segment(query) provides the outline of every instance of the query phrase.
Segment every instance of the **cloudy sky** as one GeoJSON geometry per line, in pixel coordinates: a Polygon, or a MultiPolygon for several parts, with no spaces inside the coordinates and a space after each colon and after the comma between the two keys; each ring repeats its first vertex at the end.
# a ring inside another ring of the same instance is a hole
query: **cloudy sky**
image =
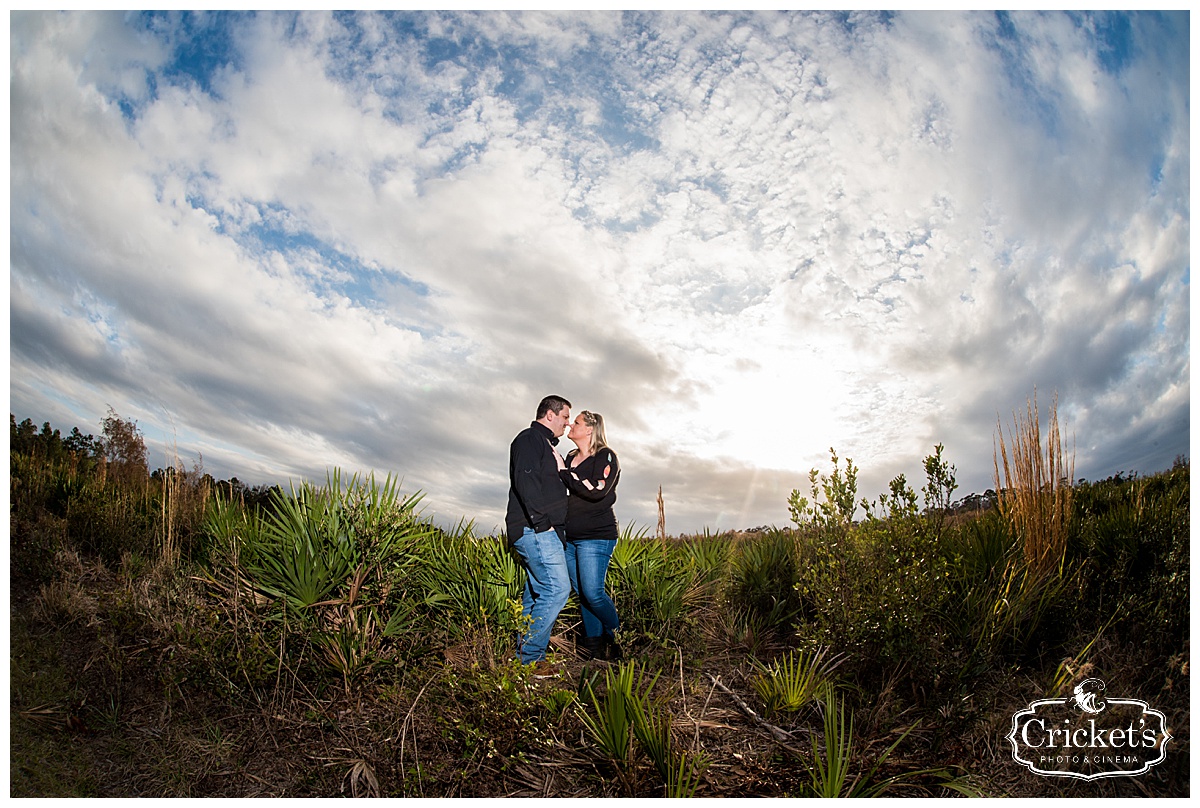
{"type": "Polygon", "coordinates": [[[661,485],[670,533],[788,523],[786,498],[814,466],[828,472],[830,447],[859,467],[860,493],[873,499],[901,472],[920,489],[923,457],[939,442],[958,471],[959,495],[991,488],[997,420],[1008,426],[1036,389],[1043,417],[1057,392],[1061,428],[1074,442],[1077,478],[1162,470],[1190,451],[1189,20],[1187,13],[661,13],[139,14],[13,12],[10,19],[10,413],[96,434],[109,407],[140,425],[155,468],[177,451],[184,464],[252,484],[324,479],[328,468],[400,475],[438,522],[474,519],[485,532],[503,524],[509,443],[548,392],[603,414],[624,468],[617,509],[620,520],[653,529],[661,485]]]}

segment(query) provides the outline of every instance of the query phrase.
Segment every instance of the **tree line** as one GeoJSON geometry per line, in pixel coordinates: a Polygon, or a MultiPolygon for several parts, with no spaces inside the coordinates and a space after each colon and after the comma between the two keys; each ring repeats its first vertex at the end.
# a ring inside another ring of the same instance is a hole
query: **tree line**
{"type": "MultiPolygon", "coordinates": [[[[173,467],[150,470],[144,438],[135,420],[123,418],[110,407],[106,416],[101,421],[101,435],[84,434],[76,425],[66,436],[47,421],[39,429],[31,417],[18,422],[10,412],[10,452],[39,460],[50,467],[65,466],[76,474],[85,476],[100,475],[109,481],[135,484],[153,481],[160,483],[179,472],[173,467]]],[[[198,466],[194,471],[197,485],[229,501],[236,500],[259,509],[268,509],[273,492],[282,491],[278,485],[247,485],[234,476],[224,480],[217,480],[198,466]]]]}

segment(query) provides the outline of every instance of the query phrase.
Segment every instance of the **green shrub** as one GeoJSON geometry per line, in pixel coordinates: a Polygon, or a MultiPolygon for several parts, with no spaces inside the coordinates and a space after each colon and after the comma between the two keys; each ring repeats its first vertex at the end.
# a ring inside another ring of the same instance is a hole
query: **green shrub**
{"type": "Polygon", "coordinates": [[[482,629],[491,635],[496,652],[508,646],[520,629],[520,605],[525,578],[503,537],[475,536],[471,524],[464,524],[451,534],[442,533],[412,549],[415,556],[406,596],[418,604],[417,611],[433,618],[434,624],[425,626],[453,638],[460,639],[482,629]]]}
{"type": "Polygon", "coordinates": [[[687,557],[673,543],[645,537],[645,531],[636,532],[628,526],[618,539],[611,558],[608,581],[621,622],[623,633],[662,637],[676,634],[691,616],[689,612],[696,604],[694,598],[697,593],[695,568],[689,566],[687,557]]]}
{"type": "Polygon", "coordinates": [[[864,673],[871,671],[880,676],[884,668],[903,666],[928,669],[942,662],[946,632],[943,623],[943,607],[948,595],[948,565],[937,540],[920,519],[901,522],[871,521],[832,536],[817,532],[805,533],[797,591],[806,608],[796,631],[805,645],[826,646],[853,655],[864,673]]]}
{"type": "Polygon", "coordinates": [[[773,529],[763,533],[742,538],[732,549],[726,595],[730,608],[745,615],[747,621],[759,624],[770,631],[782,634],[790,633],[794,621],[803,609],[801,595],[797,592],[798,564],[796,541],[792,531],[773,529]]]}
{"type": "Polygon", "coordinates": [[[1172,470],[1151,477],[1122,479],[1120,475],[1095,483],[1080,482],[1076,487],[1076,512],[1068,548],[1068,559],[1081,567],[1080,610],[1086,617],[1079,631],[1097,630],[1109,615],[1120,614],[1118,630],[1153,654],[1171,655],[1183,649],[1189,628],[1190,526],[1190,470],[1187,464],[1178,464],[1172,470]]]}

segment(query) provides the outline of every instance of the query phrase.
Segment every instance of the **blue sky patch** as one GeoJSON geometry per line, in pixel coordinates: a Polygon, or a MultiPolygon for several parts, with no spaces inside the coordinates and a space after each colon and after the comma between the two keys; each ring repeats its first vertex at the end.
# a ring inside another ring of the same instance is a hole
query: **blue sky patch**
{"type": "Polygon", "coordinates": [[[173,58],[163,69],[161,75],[163,79],[180,84],[194,83],[206,93],[214,95],[213,78],[215,73],[223,67],[241,68],[240,53],[236,45],[235,30],[256,15],[252,13],[234,12],[152,12],[143,12],[139,17],[142,27],[164,38],[173,51],[173,58]]]}

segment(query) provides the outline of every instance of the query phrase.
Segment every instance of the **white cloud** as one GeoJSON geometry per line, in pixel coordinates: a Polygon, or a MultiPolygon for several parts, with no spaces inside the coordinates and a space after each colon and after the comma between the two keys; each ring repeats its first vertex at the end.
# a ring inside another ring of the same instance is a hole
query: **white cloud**
{"type": "Polygon", "coordinates": [[[322,478],[328,466],[397,472],[450,522],[466,515],[490,530],[503,511],[507,443],[549,391],[604,414],[625,468],[619,516],[652,525],[658,484],[665,488],[676,531],[786,521],[786,495],[835,449],[858,464],[864,494],[874,496],[896,472],[917,480],[921,457],[942,441],[967,491],[990,487],[992,430],[1032,393],[1056,390],[1079,435],[1080,472],[1103,476],[1136,463],[1153,472],[1187,449],[1189,385],[1187,16],[915,13],[896,14],[684,13],[500,14],[165,16],[148,26],[136,15],[15,13],[12,23],[11,404],[15,415],[89,429],[111,405],[157,435],[183,435],[215,473],[266,482],[283,475],[322,478]],[[207,65],[177,63],[182,44],[214,56],[207,65]]]}

